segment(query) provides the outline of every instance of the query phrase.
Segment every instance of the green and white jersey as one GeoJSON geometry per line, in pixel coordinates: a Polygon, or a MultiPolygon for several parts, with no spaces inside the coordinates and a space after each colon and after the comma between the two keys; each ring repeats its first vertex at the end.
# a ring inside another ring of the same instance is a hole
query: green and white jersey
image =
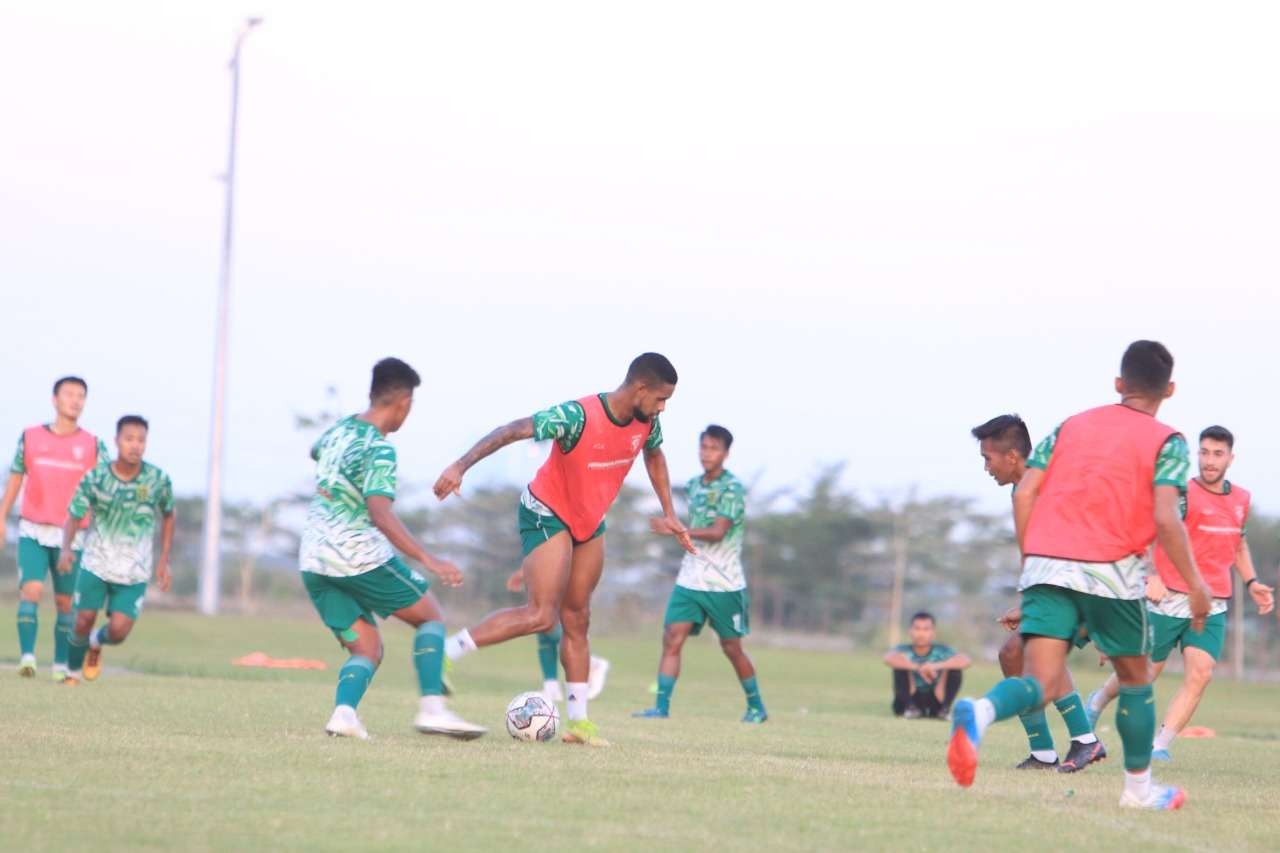
{"type": "Polygon", "coordinates": [[[700,475],[687,483],[689,506],[689,528],[704,528],[712,526],[717,518],[727,518],[732,524],[722,541],[713,543],[697,542],[698,555],[685,553],[676,582],[678,586],[697,591],[716,592],[730,592],[746,588],[745,570],[742,561],[745,525],[745,487],[727,470],[708,484],[700,475]]]}
{"type": "Polygon", "coordinates": [[[374,425],[350,415],[324,433],[312,448],[312,455],[316,462],[316,493],[311,502],[301,541],[300,566],[302,571],[334,577],[350,577],[370,571],[390,561],[396,555],[389,539],[371,522],[365,499],[376,494],[395,499],[397,463],[395,449],[374,425]]]}
{"type": "MultiPolygon", "coordinates": [[[[1149,612],[1180,619],[1191,619],[1192,615],[1189,596],[1184,593],[1170,590],[1160,602],[1154,603],[1148,600],[1147,607],[1149,612]]],[[[1211,602],[1210,616],[1226,612],[1228,608],[1228,600],[1215,598],[1211,602]]]]}
{"type": "Polygon", "coordinates": [[[158,517],[174,512],[174,494],[169,476],[156,466],[144,461],[138,474],[131,480],[121,480],[110,466],[95,468],[84,475],[71,501],[68,514],[78,520],[91,510],[93,514],[81,560],[81,567],[106,582],[120,584],[144,583],[150,580],[153,566],[153,545],[158,517]]]}
{"type": "MultiPolygon", "coordinates": [[[[561,452],[566,454],[572,451],[583,433],[586,417],[582,404],[574,399],[533,414],[534,441],[555,440],[561,452]]],[[[650,434],[645,443],[645,449],[653,450],[661,446],[663,442],[662,432],[659,418],[655,416],[650,434]]],[[[617,423],[609,409],[606,392],[598,395],[607,415],[617,423]]]]}
{"type": "MultiPolygon", "coordinates": [[[[31,539],[45,547],[61,549],[63,530],[57,525],[36,522],[19,517],[19,537],[31,539]]],[[[11,464],[10,473],[28,475],[25,459],[25,430],[19,437],[14,457],[11,464]]],[[[97,468],[108,467],[111,461],[109,451],[104,441],[98,437],[97,442],[97,468]]],[[[73,538],[72,550],[83,550],[86,530],[77,530],[73,538]]]]}
{"type": "MultiPolygon", "coordinates": [[[[1052,585],[1105,598],[1125,600],[1145,599],[1145,580],[1150,563],[1142,556],[1134,555],[1112,563],[1095,563],[1031,556],[1025,559],[1018,587],[1020,591],[1036,585],[1052,585]]],[[[1175,486],[1185,495],[1190,467],[1189,447],[1182,435],[1173,435],[1162,445],[1155,467],[1152,486],[1175,486]]],[[[1060,425],[1038,444],[1028,462],[1028,467],[1047,470],[1060,430],[1060,425]]]]}

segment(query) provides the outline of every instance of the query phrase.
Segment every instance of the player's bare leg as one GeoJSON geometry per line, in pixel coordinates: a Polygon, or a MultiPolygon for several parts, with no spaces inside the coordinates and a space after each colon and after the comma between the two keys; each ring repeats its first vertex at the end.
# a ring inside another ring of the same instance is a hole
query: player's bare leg
{"type": "MultiPolygon", "coordinates": [[[[567,531],[560,531],[527,555],[521,565],[528,597],[526,604],[493,612],[477,625],[458,635],[461,647],[458,651],[450,650],[450,657],[455,658],[475,648],[496,644],[517,637],[554,630],[578,552],[598,542],[601,564],[603,557],[603,537],[575,547],[567,531]]],[[[566,681],[572,679],[566,665],[566,681]]],[[[586,681],[585,667],[580,680],[586,681]]],[[[562,639],[562,659],[565,654],[562,639]]]]}
{"type": "Polygon", "coordinates": [[[331,736],[350,737],[362,740],[368,739],[369,734],[355,712],[357,706],[382,659],[383,647],[380,633],[375,625],[359,617],[340,637],[340,641],[351,656],[340,671],[334,710],[324,729],[331,736]]]}
{"type": "Polygon", "coordinates": [[[633,714],[633,717],[663,719],[669,717],[670,702],[675,683],[680,673],[682,649],[693,628],[693,622],[674,622],[665,625],[663,630],[662,649],[658,671],[657,692],[654,706],[633,714]]]}
{"type": "Polygon", "coordinates": [[[1153,742],[1153,759],[1170,761],[1169,748],[1176,737],[1191,720],[1213,676],[1216,662],[1211,654],[1199,648],[1189,646],[1183,649],[1184,673],[1182,684],[1168,706],[1162,725],[1153,742]]]}
{"type": "Polygon", "coordinates": [[[590,658],[589,637],[591,597],[602,575],[605,551],[605,537],[602,535],[574,547],[571,558],[571,568],[560,608],[560,620],[563,630],[561,658],[566,680],[566,709],[568,724],[564,742],[607,747],[607,741],[600,737],[594,725],[588,719],[587,698],[590,658]]]}
{"type": "MultiPolygon", "coordinates": [[[[83,661],[83,676],[86,681],[94,681],[99,677],[101,670],[101,659],[104,645],[120,645],[129,635],[134,625],[134,620],[121,611],[108,614],[108,621],[99,629],[88,634],[88,648],[83,661]]],[[[83,635],[80,629],[81,622],[78,617],[74,632],[83,635]]],[[[92,627],[91,619],[88,627],[92,627]]]]}

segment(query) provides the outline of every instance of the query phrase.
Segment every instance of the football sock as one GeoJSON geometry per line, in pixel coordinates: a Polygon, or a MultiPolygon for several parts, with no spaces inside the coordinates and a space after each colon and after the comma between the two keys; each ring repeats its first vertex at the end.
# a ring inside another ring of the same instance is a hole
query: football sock
{"type": "Polygon", "coordinates": [[[457,660],[478,648],[467,629],[463,629],[445,641],[445,654],[451,660],[457,660]]]}
{"type": "Polygon", "coordinates": [[[587,698],[588,684],[584,682],[566,682],[567,693],[566,710],[569,721],[587,720],[587,708],[588,702],[587,698]]]}
{"type": "Polygon", "coordinates": [[[658,688],[655,705],[658,710],[664,713],[669,713],[669,707],[671,698],[677,678],[676,676],[669,676],[659,673],[657,677],[657,682],[658,688]]]}
{"type": "Polygon", "coordinates": [[[1150,796],[1152,779],[1151,769],[1147,768],[1146,770],[1135,772],[1129,771],[1124,774],[1124,790],[1145,802],[1150,796]]]}
{"type": "Polygon", "coordinates": [[[84,658],[89,646],[89,635],[81,634],[73,631],[69,637],[68,642],[69,647],[67,665],[69,670],[77,673],[82,669],[84,658]]]}
{"type": "Polygon", "coordinates": [[[34,654],[38,627],[38,603],[24,600],[19,602],[17,613],[17,628],[21,654],[26,655],[34,654]]]}
{"type": "Polygon", "coordinates": [[[748,707],[762,712],[765,710],[758,687],[756,676],[752,676],[745,679],[741,679],[741,684],[746,696],[748,707]]]}
{"type": "MultiPolygon", "coordinates": [[[[992,721],[998,721],[1038,707],[1041,703],[1042,693],[1039,681],[1030,677],[1005,678],[984,696],[992,706],[993,714],[992,721]]],[[[983,712],[976,707],[980,702],[975,704],[975,710],[979,710],[979,731],[986,727],[981,723],[983,712]]]]}
{"type": "Polygon", "coordinates": [[[1027,734],[1031,751],[1039,760],[1051,762],[1057,759],[1053,740],[1043,708],[1024,712],[1018,715],[1023,727],[1027,734]],[[1046,753],[1053,754],[1049,759],[1042,756],[1046,753]]]}
{"type": "Polygon", "coordinates": [[[1093,732],[1088,720],[1079,692],[1074,692],[1058,700],[1054,703],[1066,723],[1069,733],[1073,741],[1085,744],[1094,743],[1097,739],[1093,732]]]}
{"type": "Polygon", "coordinates": [[[66,664],[68,657],[68,640],[74,624],[75,618],[74,614],[70,612],[65,613],[57,612],[56,617],[54,636],[55,643],[54,650],[54,664],[66,664]]]}
{"type": "Polygon", "coordinates": [[[554,681],[558,680],[559,648],[563,630],[558,626],[552,631],[537,634],[538,657],[544,682],[554,681]]]}
{"type": "Polygon", "coordinates": [[[356,708],[367,690],[376,668],[371,659],[353,654],[340,669],[335,699],[335,706],[345,705],[356,708]]]}
{"type": "Polygon", "coordinates": [[[103,624],[96,630],[91,633],[89,643],[91,648],[99,648],[104,645],[115,645],[123,641],[116,641],[112,639],[109,628],[109,624],[103,624]]]}
{"type": "Polygon", "coordinates": [[[421,624],[415,634],[413,649],[413,660],[418,679],[420,695],[442,695],[442,676],[444,660],[445,630],[443,623],[436,621],[421,624]]]}
{"type": "Polygon", "coordinates": [[[1123,747],[1125,768],[1132,772],[1150,769],[1152,745],[1156,727],[1156,719],[1153,690],[1151,685],[1138,686],[1121,686],[1116,717],[1116,727],[1121,737],[1123,747]]]}

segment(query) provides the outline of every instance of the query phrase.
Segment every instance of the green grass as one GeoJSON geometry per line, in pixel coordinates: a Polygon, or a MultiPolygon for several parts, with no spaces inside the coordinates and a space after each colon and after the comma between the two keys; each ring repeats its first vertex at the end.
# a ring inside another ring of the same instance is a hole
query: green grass
{"type": "MultiPolygon", "coordinates": [[[[324,737],[340,652],[319,624],[309,620],[221,618],[149,611],[125,646],[109,649],[104,663],[130,669],[71,690],[46,679],[24,680],[0,669],[0,847],[13,850],[162,848],[415,849],[638,849],[1025,849],[1044,843],[1102,849],[1274,849],[1280,826],[1274,798],[1280,744],[1275,735],[1274,687],[1215,683],[1196,722],[1218,729],[1216,741],[1180,741],[1162,778],[1188,787],[1189,805],[1176,815],[1119,811],[1120,745],[1107,717],[1102,737],[1116,759],[1079,775],[1017,773],[1009,767],[1025,755],[1025,739],[1015,721],[989,733],[977,782],[969,791],[954,786],[942,760],[948,727],[935,721],[897,721],[888,714],[888,675],[875,657],[754,647],[770,721],[760,728],[741,725],[742,694],[712,640],[691,642],[669,721],[632,721],[628,713],[648,704],[658,637],[598,636],[595,650],[614,660],[608,688],[591,713],[615,746],[607,750],[515,743],[502,730],[502,711],[511,696],[540,682],[531,638],[472,655],[459,667],[457,711],[492,727],[490,736],[468,744],[422,736],[409,727],[416,700],[406,628],[389,626],[385,663],[360,711],[375,740],[366,743],[324,737]],[[230,658],[255,650],[325,659],[327,672],[276,672],[232,667],[230,658]]],[[[1083,687],[1100,680],[1089,656],[1076,657],[1083,687]]],[[[993,668],[978,668],[968,686],[980,691],[996,679],[993,668]]],[[[39,647],[46,662],[51,644],[45,619],[39,647]]],[[[1156,688],[1162,704],[1175,687],[1172,677],[1156,688]]],[[[13,607],[2,607],[0,627],[13,624],[13,607]]],[[[1050,709],[1055,735],[1065,741],[1062,723],[1050,709]]]]}

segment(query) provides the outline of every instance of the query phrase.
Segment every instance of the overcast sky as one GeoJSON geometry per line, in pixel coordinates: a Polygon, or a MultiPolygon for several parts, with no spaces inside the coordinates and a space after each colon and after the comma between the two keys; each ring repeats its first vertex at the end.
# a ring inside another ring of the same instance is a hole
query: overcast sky
{"type": "MultiPolygon", "coordinates": [[[[0,281],[4,290],[0,446],[50,413],[49,385],[60,373],[84,374],[91,387],[84,425],[108,435],[118,414],[138,411],[153,421],[149,458],[171,472],[180,493],[204,491],[229,94],[228,56],[237,23],[247,12],[266,16],[244,50],[226,486],[231,497],[257,499],[308,483],[307,437],[293,430],[293,413],[319,409],[333,384],[345,409],[360,408],[373,361],[391,353],[412,362],[425,378],[414,415],[397,438],[404,482],[426,482],[489,428],[549,404],[613,387],[635,354],[652,349],[670,356],[682,377],[663,424],[675,479],[695,473],[697,431],[717,420],[737,435],[731,466],[771,487],[806,481],[823,462],[848,460],[847,482],[869,498],[917,484],[923,494],[969,493],[993,509],[1008,503],[985,476],[968,428],[1001,411],[1021,411],[1037,439],[1073,411],[1112,400],[1111,380],[1130,339],[1156,337],[1175,352],[1178,391],[1163,417],[1188,433],[1220,421],[1238,434],[1236,478],[1270,511],[1280,511],[1280,444],[1275,401],[1280,230],[1280,68],[1274,4],[708,3],[70,3],[4,4],[0,24],[0,281]]],[[[476,469],[475,479],[522,479],[532,472],[545,449],[508,450],[476,469]]]]}

